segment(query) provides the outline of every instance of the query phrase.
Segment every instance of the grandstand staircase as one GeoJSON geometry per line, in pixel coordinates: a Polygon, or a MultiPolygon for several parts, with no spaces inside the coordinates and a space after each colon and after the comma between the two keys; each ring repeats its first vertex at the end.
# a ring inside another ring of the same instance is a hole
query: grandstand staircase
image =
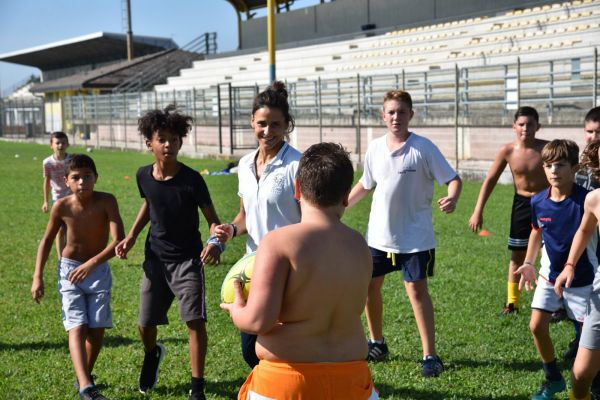
{"type": "Polygon", "coordinates": [[[204,56],[217,53],[216,32],[208,32],[191,41],[179,49],[173,49],[165,51],[158,61],[150,64],[138,72],[122,82],[113,89],[113,93],[140,92],[152,89],[154,85],[165,83],[168,77],[177,74],[181,69],[191,67],[194,61],[204,59],[204,56]]]}

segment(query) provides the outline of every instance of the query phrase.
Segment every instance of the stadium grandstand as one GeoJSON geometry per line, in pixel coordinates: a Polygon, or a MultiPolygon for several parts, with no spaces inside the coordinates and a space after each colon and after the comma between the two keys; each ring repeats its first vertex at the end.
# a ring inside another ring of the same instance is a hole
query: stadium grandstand
{"type": "MultiPolygon", "coordinates": [[[[578,0],[561,2],[504,0],[498,1],[421,0],[418,7],[410,0],[339,0],[286,12],[289,1],[278,1],[277,28],[277,78],[287,82],[297,126],[290,139],[300,150],[322,140],[339,142],[345,145],[359,163],[371,139],[382,134],[379,112],[382,96],[388,89],[401,88],[412,93],[416,113],[413,123],[416,130],[435,141],[446,156],[465,166],[472,161],[491,160],[499,144],[512,140],[512,114],[519,105],[532,105],[541,113],[544,138],[565,137],[581,142],[580,126],[586,110],[598,104],[598,61],[597,48],[600,43],[600,0],[578,0]]],[[[86,145],[140,149],[142,145],[136,130],[136,120],[145,110],[173,103],[195,117],[196,125],[182,151],[194,155],[222,154],[229,156],[243,153],[256,145],[249,126],[251,100],[257,90],[268,84],[268,55],[266,47],[266,18],[251,18],[252,10],[266,6],[266,1],[227,0],[236,8],[239,17],[240,49],[234,52],[209,55],[178,71],[150,90],[134,89],[117,93],[68,96],[64,98],[63,118],[75,140],[81,132],[86,132],[86,145]]]]}
{"type": "MultiPolygon", "coordinates": [[[[66,96],[99,94],[128,89],[143,90],[151,89],[154,84],[164,82],[168,76],[176,73],[182,68],[191,66],[193,61],[202,59],[208,52],[216,52],[215,34],[205,34],[180,49],[172,39],[146,36],[135,36],[133,41],[134,57],[131,61],[127,61],[126,34],[98,32],[91,34],[5,54],[0,55],[0,61],[8,62],[35,67],[41,70],[41,82],[19,86],[13,92],[4,102],[4,130],[8,130],[18,120],[10,117],[15,113],[19,114],[19,101],[33,103],[33,94],[42,94],[43,100],[46,130],[62,130],[62,98],[66,96]]],[[[26,129],[29,135],[29,124],[26,129]]]]}

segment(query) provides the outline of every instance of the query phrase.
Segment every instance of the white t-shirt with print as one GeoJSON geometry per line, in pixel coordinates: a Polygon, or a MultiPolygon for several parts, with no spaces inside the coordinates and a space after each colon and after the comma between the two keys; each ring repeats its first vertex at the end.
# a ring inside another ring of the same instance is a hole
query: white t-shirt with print
{"type": "Polygon", "coordinates": [[[61,198],[72,194],[65,182],[65,162],[71,157],[68,153],[63,160],[57,160],[53,154],[43,160],[43,176],[50,178],[52,200],[55,202],[61,198]]]}
{"type": "Polygon", "coordinates": [[[247,252],[255,251],[262,237],[274,229],[300,222],[300,210],[298,202],[294,197],[294,182],[300,159],[301,153],[285,142],[276,157],[266,166],[258,183],[256,179],[255,159],[258,149],[242,158],[239,163],[238,175],[239,183],[239,190],[238,195],[242,198],[246,215],[246,226],[248,233],[246,248],[247,252]]]}
{"type": "Polygon", "coordinates": [[[371,208],[366,237],[369,246],[382,251],[397,253],[413,253],[435,248],[435,238],[432,221],[432,202],[435,179],[441,186],[458,176],[436,146],[428,139],[411,132],[407,140],[401,148],[392,152],[387,146],[387,134],[372,141],[366,153],[363,175],[360,180],[365,189],[375,188],[371,208]]]}

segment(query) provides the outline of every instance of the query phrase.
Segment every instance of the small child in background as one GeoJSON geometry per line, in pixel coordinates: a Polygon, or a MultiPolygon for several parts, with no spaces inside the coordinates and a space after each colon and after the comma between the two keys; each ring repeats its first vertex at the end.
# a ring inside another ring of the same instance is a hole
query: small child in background
{"type": "Polygon", "coordinates": [[[576,267],[567,261],[572,240],[584,214],[584,202],[588,191],[574,182],[574,176],[578,166],[579,148],[573,141],[556,139],[544,146],[542,153],[543,168],[551,187],[532,196],[531,205],[531,220],[532,228],[523,265],[517,269],[516,274],[520,276],[519,289],[531,290],[536,282],[536,272],[533,265],[542,246],[542,240],[545,247],[533,300],[530,327],[537,350],[543,362],[545,380],[538,391],[533,395],[532,400],[552,399],[555,394],[566,389],[566,384],[558,367],[549,330],[552,313],[564,306],[569,318],[582,325],[585,315],[587,302],[591,292],[596,260],[595,255],[595,247],[587,245],[587,251],[577,262],[575,275],[571,287],[565,290],[562,298],[554,292],[554,282],[564,269],[576,267]]]}
{"type": "MultiPolygon", "coordinates": [[[[65,162],[71,157],[65,152],[69,146],[68,136],[63,132],[57,131],[50,134],[50,144],[53,154],[43,160],[43,175],[44,179],[43,190],[43,195],[44,201],[42,207],[44,213],[48,212],[49,207],[49,194],[52,193],[52,203],[54,203],[59,199],[71,194],[71,191],[65,182],[65,162]]],[[[65,230],[62,226],[56,237],[56,248],[58,258],[60,261],[61,253],[65,245],[65,230]]]]}

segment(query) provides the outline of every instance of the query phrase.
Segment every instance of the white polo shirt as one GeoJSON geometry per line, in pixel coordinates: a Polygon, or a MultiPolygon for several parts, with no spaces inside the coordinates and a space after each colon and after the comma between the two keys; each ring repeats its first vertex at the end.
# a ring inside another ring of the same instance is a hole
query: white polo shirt
{"type": "Polygon", "coordinates": [[[239,190],[238,195],[242,198],[246,215],[246,226],[248,233],[246,248],[247,252],[255,251],[262,237],[273,229],[300,222],[300,207],[294,196],[294,182],[300,159],[301,153],[285,142],[276,156],[265,168],[259,181],[256,180],[255,160],[258,149],[242,158],[239,163],[238,175],[239,183],[239,190]]]}
{"type": "Polygon", "coordinates": [[[435,145],[428,139],[411,132],[407,140],[401,148],[392,152],[388,148],[385,135],[372,141],[366,153],[363,175],[360,180],[365,189],[375,188],[371,208],[366,237],[369,246],[385,252],[402,253],[413,253],[435,248],[435,238],[432,221],[432,201],[435,179],[441,186],[458,176],[435,145]]]}

